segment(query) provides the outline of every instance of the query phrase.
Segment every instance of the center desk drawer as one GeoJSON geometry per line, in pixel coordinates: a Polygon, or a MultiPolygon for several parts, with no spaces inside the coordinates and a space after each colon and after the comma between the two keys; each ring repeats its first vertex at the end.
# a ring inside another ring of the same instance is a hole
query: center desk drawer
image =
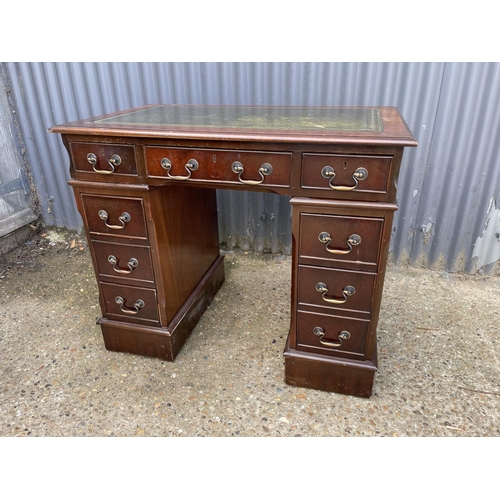
{"type": "Polygon", "coordinates": [[[164,177],[175,180],[227,182],[234,184],[281,186],[289,186],[292,157],[292,153],[261,152],[230,150],[176,148],[145,147],[148,176],[156,177],[164,177]]]}
{"type": "Polygon", "coordinates": [[[320,267],[312,267],[299,265],[299,283],[298,298],[300,304],[326,308],[333,308],[346,311],[355,311],[367,314],[371,313],[371,304],[376,275],[363,272],[334,270],[320,267]]]}
{"type": "Polygon", "coordinates": [[[316,214],[301,214],[299,252],[299,262],[303,264],[322,265],[332,267],[337,267],[376,272],[380,238],[384,220],[377,218],[339,216],[316,214]]]}
{"type": "Polygon", "coordinates": [[[143,200],[140,198],[107,196],[82,194],[82,199],[89,232],[92,234],[103,234],[140,239],[147,239],[146,224],[144,214],[143,200]]]}
{"type": "Polygon", "coordinates": [[[368,199],[381,201],[385,199],[388,193],[390,173],[393,158],[389,156],[369,156],[303,153],[302,162],[302,187],[308,189],[318,189],[335,193],[336,197],[346,199],[368,199]]]}

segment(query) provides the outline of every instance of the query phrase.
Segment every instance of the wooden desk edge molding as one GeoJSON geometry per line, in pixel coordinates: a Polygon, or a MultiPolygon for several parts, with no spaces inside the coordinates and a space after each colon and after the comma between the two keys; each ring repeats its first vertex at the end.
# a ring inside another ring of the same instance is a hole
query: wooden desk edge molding
{"type": "Polygon", "coordinates": [[[395,107],[293,107],[170,105],[151,105],[52,127],[48,132],[59,133],[70,156],[70,183],[84,223],[97,280],[102,317],[99,321],[107,350],[150,356],[172,362],[225,279],[223,261],[220,254],[215,189],[233,189],[271,192],[292,197],[292,260],[290,329],[284,350],[286,383],[296,386],[366,397],[370,397],[377,368],[376,332],[396,198],[397,181],[404,148],[417,146],[417,142],[395,107]]]}

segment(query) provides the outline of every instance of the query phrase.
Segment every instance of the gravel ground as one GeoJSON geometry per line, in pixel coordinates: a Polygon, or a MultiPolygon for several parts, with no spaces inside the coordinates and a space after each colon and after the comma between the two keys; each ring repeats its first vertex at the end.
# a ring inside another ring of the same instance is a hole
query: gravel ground
{"type": "Polygon", "coordinates": [[[342,436],[500,436],[500,277],[456,275],[424,269],[388,266],[379,325],[379,366],[372,398],[365,399],[287,386],[283,381],[284,365],[282,353],[289,326],[290,258],[231,251],[226,253],[226,281],[174,363],[105,350],[96,320],[100,317],[98,294],[86,241],[81,236],[50,231],[0,258],[0,367],[2,379],[0,391],[0,436],[296,436],[319,437],[342,436]]]}

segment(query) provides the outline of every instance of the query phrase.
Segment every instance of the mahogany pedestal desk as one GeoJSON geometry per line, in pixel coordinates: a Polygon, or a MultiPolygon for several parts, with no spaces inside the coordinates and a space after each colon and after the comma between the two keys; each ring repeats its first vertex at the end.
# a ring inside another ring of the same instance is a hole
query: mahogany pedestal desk
{"type": "Polygon", "coordinates": [[[286,382],[291,385],[366,397],[370,397],[377,364],[376,333],[391,229],[396,203],[396,185],[404,147],[418,145],[395,107],[254,107],[159,105],[143,107],[53,127],[50,132],[60,133],[70,156],[70,182],[85,226],[99,289],[102,314],[100,323],[106,349],[173,360],[223,282],[224,274],[223,259],[220,255],[215,188],[267,191],[292,197],[292,231],[291,326],[284,350],[286,382]]]}

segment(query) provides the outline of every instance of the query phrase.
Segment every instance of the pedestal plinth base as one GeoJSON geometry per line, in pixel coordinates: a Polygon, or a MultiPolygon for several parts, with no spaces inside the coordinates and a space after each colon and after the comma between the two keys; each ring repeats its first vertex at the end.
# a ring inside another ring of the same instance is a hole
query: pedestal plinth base
{"type": "Polygon", "coordinates": [[[287,341],[284,353],[285,361],[285,382],[289,385],[368,398],[372,393],[374,378],[377,368],[376,358],[374,362],[357,362],[344,359],[313,355],[290,348],[287,341]]]}

